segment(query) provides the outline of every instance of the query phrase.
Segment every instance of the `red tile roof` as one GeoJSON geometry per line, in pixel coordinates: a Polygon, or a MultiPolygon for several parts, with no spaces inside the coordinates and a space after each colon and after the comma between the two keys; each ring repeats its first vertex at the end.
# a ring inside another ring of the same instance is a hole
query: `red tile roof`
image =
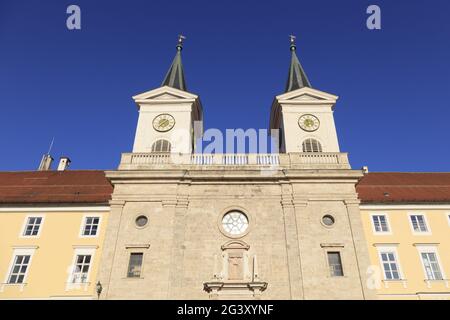
{"type": "MultiPolygon", "coordinates": [[[[66,171],[40,171],[18,172],[0,172],[0,204],[62,203],[107,203],[111,198],[113,188],[105,176],[104,171],[96,170],[89,171],[85,170],[70,170],[66,171]]],[[[386,172],[372,172],[365,175],[360,181],[356,187],[359,197],[363,203],[412,203],[441,202],[450,203],[450,173],[408,173],[386,172]]]]}
{"type": "Polygon", "coordinates": [[[398,202],[405,203],[412,203],[443,202],[450,203],[450,172],[444,173],[412,173],[390,172],[374,172],[367,174],[361,179],[356,188],[362,203],[394,203],[398,202]]]}
{"type": "Polygon", "coordinates": [[[0,204],[9,204],[50,203],[107,203],[111,198],[113,187],[106,178],[104,171],[97,170],[93,171],[82,170],[84,171],[73,170],[75,171],[40,171],[18,172],[0,172],[0,204]]]}

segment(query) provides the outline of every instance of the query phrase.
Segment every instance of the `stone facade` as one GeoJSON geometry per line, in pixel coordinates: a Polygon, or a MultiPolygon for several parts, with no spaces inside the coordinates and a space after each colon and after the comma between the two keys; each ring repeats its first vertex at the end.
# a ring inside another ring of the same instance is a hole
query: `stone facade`
{"type": "Polygon", "coordinates": [[[162,87],[134,96],[139,112],[133,153],[123,154],[118,170],[105,173],[114,186],[111,204],[111,211],[99,278],[104,288],[102,299],[242,299],[373,299],[376,293],[366,289],[366,273],[369,261],[359,210],[355,185],[362,176],[362,171],[351,170],[346,154],[340,152],[333,116],[334,106],[338,97],[312,88],[297,58],[292,37],[290,49],[292,57],[286,93],[275,97],[271,107],[269,128],[278,130],[280,153],[258,154],[214,153],[204,154],[195,148],[197,140],[202,134],[203,123],[196,129],[203,118],[203,108],[198,96],[186,91],[181,60],[182,38],[180,38],[176,56],[162,87]],[[229,211],[236,211],[242,226],[248,223],[248,227],[236,233],[225,230],[222,221],[229,211]],[[131,253],[142,254],[140,274],[128,275],[131,253]],[[145,227],[136,227],[136,218],[144,214],[149,221],[145,227]],[[331,226],[322,222],[325,214],[334,222],[331,226]]]}
{"type": "Polygon", "coordinates": [[[373,299],[376,293],[366,289],[366,272],[369,262],[355,189],[356,182],[363,175],[360,171],[345,169],[303,169],[291,161],[291,165],[268,168],[261,166],[203,166],[183,164],[148,165],[128,166],[127,170],[110,171],[106,174],[114,186],[110,216],[99,278],[104,288],[102,299],[197,299],[220,298],[305,299],[373,299]],[[228,279],[224,246],[234,241],[244,246],[243,279],[236,281],[228,279]],[[235,237],[227,234],[221,227],[221,219],[229,210],[239,210],[248,217],[249,229],[241,236],[235,237]],[[127,278],[129,254],[136,251],[144,253],[141,278],[127,278]],[[341,252],[344,277],[331,277],[326,252],[341,252]],[[141,214],[146,215],[149,220],[147,227],[138,228],[134,220],[141,214]],[[328,213],[336,220],[330,228],[322,223],[322,217],[328,213]]]}
{"type": "MultiPolygon", "coordinates": [[[[333,116],[337,96],[312,88],[295,53],[295,37],[291,37],[292,58],[286,92],[274,98],[270,113],[269,128],[278,150],[268,153],[241,153],[239,146],[229,153],[207,152],[195,143],[203,134],[203,108],[198,95],[187,92],[181,60],[182,39],[180,35],[175,59],[161,87],[132,97],[140,110],[132,153],[124,153],[117,171],[101,171],[71,171],[44,172],[50,168],[51,156],[45,154],[41,172],[3,173],[0,185],[0,226],[5,226],[0,251],[11,253],[0,258],[0,272],[6,275],[0,287],[0,298],[191,299],[376,299],[376,289],[381,299],[449,299],[449,282],[443,266],[448,264],[448,228],[450,224],[450,178],[449,174],[379,173],[351,169],[346,153],[341,152],[333,116]],[[44,235],[24,236],[23,229],[31,211],[46,219],[44,235]],[[82,234],[80,224],[93,214],[98,218],[94,234],[82,234]],[[28,256],[28,261],[19,282],[13,263],[18,256],[28,256]],[[431,219],[420,228],[411,223],[411,215],[426,217],[431,219]],[[384,217],[376,228],[373,216],[384,217]],[[81,255],[85,266],[74,265],[81,255]],[[49,260],[53,280],[48,282],[49,260]]],[[[245,147],[245,132],[239,142],[245,147]]]]}

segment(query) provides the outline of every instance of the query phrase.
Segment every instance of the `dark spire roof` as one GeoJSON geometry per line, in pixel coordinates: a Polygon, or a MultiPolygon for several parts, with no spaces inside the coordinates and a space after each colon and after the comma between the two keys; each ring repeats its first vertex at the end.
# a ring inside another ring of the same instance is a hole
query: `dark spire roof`
{"type": "Polygon", "coordinates": [[[187,91],[183,67],[181,59],[181,51],[183,47],[183,40],[186,38],[180,34],[178,41],[178,43],[176,47],[177,51],[174,59],[169,70],[168,71],[162,83],[162,86],[169,86],[180,90],[187,91]]]}
{"type": "Polygon", "coordinates": [[[285,92],[289,92],[300,88],[307,87],[312,87],[304,71],[296,54],[295,36],[290,36],[291,42],[290,49],[292,54],[287,83],[285,92]]]}

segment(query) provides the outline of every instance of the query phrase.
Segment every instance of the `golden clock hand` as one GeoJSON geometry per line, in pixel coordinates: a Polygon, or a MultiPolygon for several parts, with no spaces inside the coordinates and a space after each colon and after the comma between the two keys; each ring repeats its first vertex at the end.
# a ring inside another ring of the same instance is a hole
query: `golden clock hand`
{"type": "Polygon", "coordinates": [[[169,125],[169,120],[165,119],[162,119],[160,122],[160,126],[165,127],[168,125],[169,125]]]}

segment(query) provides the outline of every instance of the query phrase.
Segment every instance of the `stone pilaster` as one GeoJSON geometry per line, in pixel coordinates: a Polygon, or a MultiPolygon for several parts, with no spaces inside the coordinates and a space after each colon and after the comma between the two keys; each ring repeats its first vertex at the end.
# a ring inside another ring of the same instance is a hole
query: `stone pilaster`
{"type": "Polygon", "coordinates": [[[188,185],[186,184],[179,185],[177,199],[174,208],[173,235],[171,261],[169,280],[170,285],[167,299],[180,299],[187,298],[182,296],[183,290],[184,258],[184,248],[186,225],[186,217],[189,204],[188,190],[188,185]]]}
{"type": "Polygon", "coordinates": [[[108,219],[107,230],[105,236],[99,270],[98,279],[103,287],[102,292],[99,298],[102,299],[108,299],[108,295],[109,291],[115,258],[117,251],[117,243],[119,239],[119,234],[123,210],[126,201],[112,200],[110,202],[110,211],[108,219]]]}
{"type": "Polygon", "coordinates": [[[300,286],[301,284],[301,292],[302,294],[301,299],[305,299],[305,294],[304,290],[303,277],[302,254],[302,249],[300,233],[301,231],[300,226],[301,220],[302,222],[301,215],[304,214],[305,209],[306,211],[307,204],[308,204],[306,200],[302,200],[296,199],[294,197],[293,202],[294,210],[295,214],[296,230],[298,249],[299,270],[301,281],[300,286]]]}
{"type": "Polygon", "coordinates": [[[290,293],[291,299],[298,300],[303,299],[304,295],[302,287],[301,267],[300,258],[299,242],[295,208],[293,201],[291,186],[285,183],[282,187],[281,204],[283,212],[286,243],[290,289],[290,293]]]}
{"type": "Polygon", "coordinates": [[[377,299],[375,289],[369,289],[367,285],[367,270],[370,265],[370,261],[368,251],[367,243],[365,237],[361,219],[359,204],[359,200],[355,199],[356,200],[346,200],[345,203],[347,210],[349,220],[349,224],[351,229],[353,242],[359,271],[361,289],[363,299],[371,299],[369,300],[377,299]]]}

